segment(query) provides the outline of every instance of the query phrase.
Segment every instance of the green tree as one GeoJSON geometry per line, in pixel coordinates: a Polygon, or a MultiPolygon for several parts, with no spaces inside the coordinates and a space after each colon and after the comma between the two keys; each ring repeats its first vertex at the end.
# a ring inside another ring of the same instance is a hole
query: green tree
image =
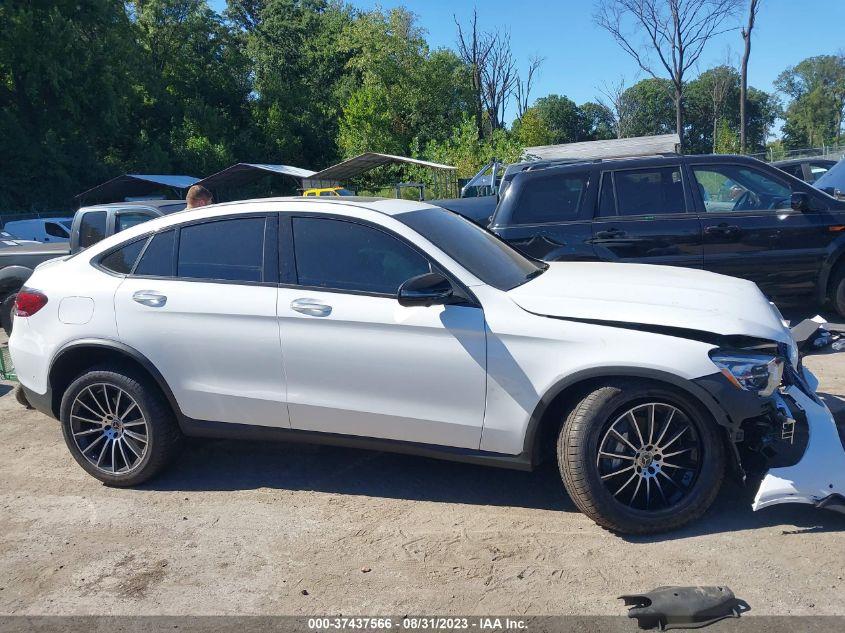
{"type": "Polygon", "coordinates": [[[240,49],[249,61],[250,107],[254,130],[241,130],[243,143],[239,153],[241,160],[255,155],[265,162],[279,162],[314,168],[329,164],[338,158],[337,135],[342,96],[351,90],[346,64],[351,56],[341,42],[354,14],[348,6],[325,0],[229,0],[227,14],[237,29],[240,49]]]}
{"type": "Polygon", "coordinates": [[[790,100],[785,112],[785,123],[783,129],[783,140],[787,147],[805,147],[841,141],[842,135],[842,124],[845,111],[845,55],[823,55],[805,59],[794,67],[788,68],[779,75],[775,82],[776,88],[787,96],[790,100]]]}
{"type": "Polygon", "coordinates": [[[0,207],[5,209],[54,208],[69,205],[72,196],[84,188],[115,174],[117,170],[112,157],[120,151],[135,124],[130,115],[136,96],[133,60],[136,53],[132,25],[121,4],[108,0],[33,2],[11,0],[0,4],[0,119],[0,150],[4,166],[0,173],[0,207]]]}
{"type": "Polygon", "coordinates": [[[675,132],[676,122],[676,113],[673,98],[673,86],[671,81],[667,79],[648,78],[640,81],[625,90],[621,97],[625,108],[628,113],[628,121],[626,127],[626,135],[630,137],[666,134],[675,132]]]}
{"type": "Polygon", "coordinates": [[[507,163],[517,162],[521,157],[524,147],[516,135],[505,129],[497,129],[490,136],[483,139],[478,139],[476,124],[469,112],[454,130],[450,137],[442,141],[433,141],[428,144],[422,157],[438,162],[457,167],[457,176],[461,178],[471,177],[484,165],[494,158],[507,163]]]}
{"type": "Polygon", "coordinates": [[[520,143],[525,147],[530,147],[554,144],[554,135],[540,115],[536,107],[529,107],[525,112],[521,118],[515,121],[512,129],[513,133],[520,143]]]}
{"type": "Polygon", "coordinates": [[[134,3],[133,15],[140,52],[137,84],[142,98],[135,115],[144,136],[136,137],[120,159],[131,170],[171,171],[199,175],[211,173],[231,163],[239,148],[238,132],[250,126],[248,66],[232,30],[203,0],[146,0],[134,3]]]}
{"type": "Polygon", "coordinates": [[[567,143],[588,140],[589,134],[587,130],[587,124],[582,113],[576,104],[567,97],[555,94],[551,94],[537,100],[534,104],[537,114],[552,134],[552,144],[567,143]]]}
{"type": "Polygon", "coordinates": [[[469,70],[453,52],[443,49],[430,52],[422,30],[416,25],[413,14],[404,9],[395,9],[386,14],[378,10],[360,14],[347,26],[343,43],[350,56],[347,65],[358,87],[353,90],[344,105],[340,121],[339,145],[344,155],[351,155],[367,151],[407,154],[414,145],[423,146],[433,140],[441,140],[449,136],[455,121],[471,110],[471,88],[469,70]]]}
{"type": "Polygon", "coordinates": [[[590,140],[603,140],[616,138],[614,114],[605,105],[594,102],[587,102],[579,106],[586,136],[590,140]]]}

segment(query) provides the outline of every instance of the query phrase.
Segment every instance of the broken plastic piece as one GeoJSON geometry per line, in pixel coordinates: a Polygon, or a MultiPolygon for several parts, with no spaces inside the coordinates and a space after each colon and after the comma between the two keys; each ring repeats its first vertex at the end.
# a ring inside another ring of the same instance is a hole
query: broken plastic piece
{"type": "MultiPolygon", "coordinates": [[[[799,462],[792,466],[770,469],[763,478],[752,506],[756,510],[782,503],[803,503],[838,511],[845,489],[845,453],[833,416],[823,402],[812,399],[792,384],[777,398],[787,397],[802,411],[807,420],[809,439],[806,449],[799,462]]],[[[811,377],[810,373],[805,369],[805,376],[811,377]]],[[[816,381],[813,376],[811,383],[816,381]]]]}
{"type": "Polygon", "coordinates": [[[658,628],[664,630],[679,628],[700,628],[729,617],[738,618],[741,613],[749,610],[747,603],[736,598],[733,592],[726,586],[700,586],[688,587],[667,586],[658,588],[646,593],[619,596],[629,606],[628,617],[637,619],[639,628],[644,629],[658,628]]]}

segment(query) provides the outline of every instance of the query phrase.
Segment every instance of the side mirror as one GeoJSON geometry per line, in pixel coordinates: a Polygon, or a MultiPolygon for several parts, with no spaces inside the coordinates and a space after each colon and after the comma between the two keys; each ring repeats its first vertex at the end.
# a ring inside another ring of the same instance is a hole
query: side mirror
{"type": "Polygon", "coordinates": [[[439,273],[431,272],[414,277],[408,280],[401,285],[398,292],[398,302],[404,306],[428,306],[446,303],[453,294],[453,288],[451,282],[439,273]]]}
{"type": "Polygon", "coordinates": [[[806,211],[810,209],[810,203],[808,194],[805,192],[793,192],[791,195],[790,205],[793,210],[798,211],[806,211]]]}

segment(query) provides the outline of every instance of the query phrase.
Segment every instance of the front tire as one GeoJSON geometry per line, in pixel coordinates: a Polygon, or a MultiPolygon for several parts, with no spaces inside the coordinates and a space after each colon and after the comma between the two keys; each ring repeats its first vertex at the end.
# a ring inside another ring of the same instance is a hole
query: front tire
{"type": "Polygon", "coordinates": [[[596,388],[579,401],[567,417],[559,435],[557,449],[559,466],[565,487],[576,506],[599,525],[615,532],[629,534],[654,534],[675,529],[701,516],[716,498],[725,473],[725,457],[722,439],[714,422],[698,403],[682,392],[653,383],[635,380],[620,380],[596,388]]]}
{"type": "Polygon", "coordinates": [[[151,479],[173,461],[181,449],[183,438],[173,412],[158,387],[146,376],[134,370],[115,366],[103,366],[88,371],[75,380],[64,393],[60,411],[60,418],[65,441],[75,460],[91,475],[110,486],[123,487],[135,486],[151,479]]]}
{"type": "Polygon", "coordinates": [[[845,316],[845,265],[840,265],[832,280],[830,287],[829,299],[832,306],[837,313],[841,316],[845,316]]]}

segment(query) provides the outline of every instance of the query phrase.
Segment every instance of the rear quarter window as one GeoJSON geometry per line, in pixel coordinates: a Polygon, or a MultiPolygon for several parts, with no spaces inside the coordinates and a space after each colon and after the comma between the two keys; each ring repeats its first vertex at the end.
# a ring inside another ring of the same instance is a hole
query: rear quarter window
{"type": "Polygon", "coordinates": [[[556,174],[526,179],[511,218],[511,224],[519,225],[552,223],[577,220],[589,181],[589,173],[578,173],[576,174],[556,174]]]}

